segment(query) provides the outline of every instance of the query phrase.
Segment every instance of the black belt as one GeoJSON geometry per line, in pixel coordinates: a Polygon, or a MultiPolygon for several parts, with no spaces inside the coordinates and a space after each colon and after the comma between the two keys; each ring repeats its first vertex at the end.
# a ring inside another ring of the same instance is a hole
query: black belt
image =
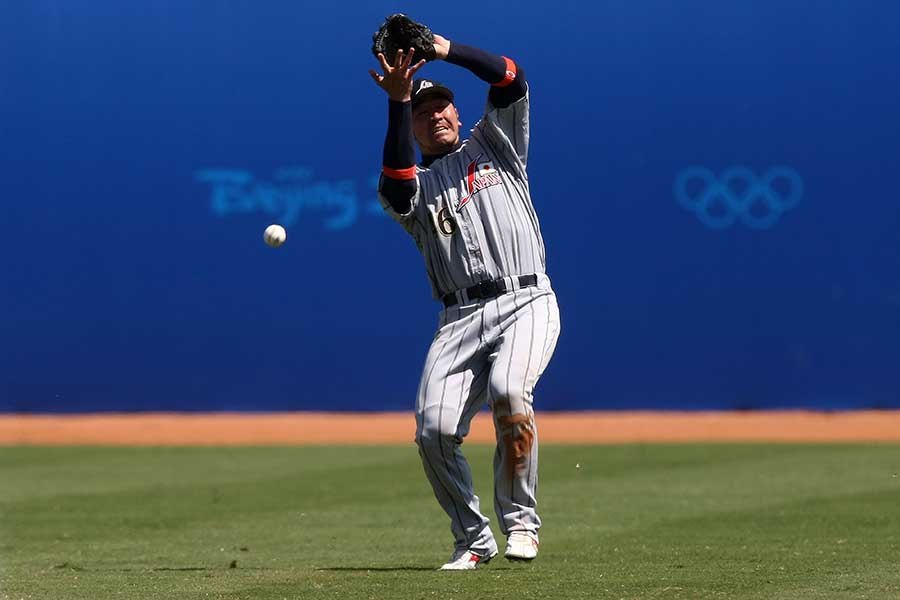
{"type": "MultiPolygon", "coordinates": [[[[506,279],[495,279],[497,280],[486,281],[455,292],[449,293],[442,297],[442,301],[445,307],[450,307],[462,301],[460,295],[464,292],[466,297],[470,300],[486,299],[495,297],[508,291],[506,279]]],[[[537,285],[537,274],[517,276],[519,288],[531,287],[537,285]]]]}

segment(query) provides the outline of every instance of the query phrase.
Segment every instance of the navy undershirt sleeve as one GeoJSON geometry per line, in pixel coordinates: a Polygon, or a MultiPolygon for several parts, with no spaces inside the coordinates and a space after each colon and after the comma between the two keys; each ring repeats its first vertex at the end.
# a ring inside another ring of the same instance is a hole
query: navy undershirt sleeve
{"type": "Polygon", "coordinates": [[[502,87],[491,87],[489,97],[491,104],[498,108],[505,108],[509,106],[526,95],[527,88],[524,70],[518,65],[516,65],[517,71],[516,78],[508,86],[502,87]]]}
{"type": "Polygon", "coordinates": [[[487,83],[494,84],[504,79],[506,71],[506,63],[502,57],[477,48],[451,41],[449,53],[445,61],[465,68],[487,83]]]}
{"type": "Polygon", "coordinates": [[[489,95],[490,103],[499,108],[504,108],[525,96],[527,88],[524,72],[518,64],[516,64],[516,77],[509,85],[502,87],[493,86],[504,79],[506,75],[506,63],[503,57],[469,46],[452,41],[446,61],[466,68],[482,80],[492,85],[489,95]]]}
{"type": "Polygon", "coordinates": [[[416,180],[398,180],[387,177],[383,177],[381,188],[381,193],[396,212],[401,215],[406,215],[411,209],[411,202],[416,190],[416,180]]]}
{"type": "MultiPolygon", "coordinates": [[[[383,150],[383,165],[392,169],[406,169],[415,165],[415,149],[412,130],[411,102],[398,102],[389,99],[388,114],[388,127],[383,150]]],[[[416,179],[394,179],[384,175],[381,187],[381,192],[394,210],[402,215],[408,213],[411,207],[411,200],[415,193],[416,187],[416,179]]]]}
{"type": "Polygon", "coordinates": [[[383,156],[383,165],[393,169],[404,169],[415,165],[415,149],[412,128],[412,121],[411,102],[400,102],[388,99],[388,128],[385,140],[383,156]]]}

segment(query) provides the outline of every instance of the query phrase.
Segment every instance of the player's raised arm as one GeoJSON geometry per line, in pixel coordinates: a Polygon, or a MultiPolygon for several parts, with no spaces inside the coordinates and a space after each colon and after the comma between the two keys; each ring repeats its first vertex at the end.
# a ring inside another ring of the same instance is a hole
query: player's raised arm
{"type": "Polygon", "coordinates": [[[388,128],[384,144],[382,176],[380,183],[380,192],[399,215],[406,215],[412,208],[411,203],[416,191],[415,149],[412,130],[411,99],[413,76],[418,69],[425,64],[424,59],[412,66],[415,51],[411,49],[407,54],[398,49],[393,66],[389,64],[383,54],[377,54],[383,70],[383,75],[379,75],[375,70],[369,70],[370,75],[378,86],[388,94],[388,128]]]}
{"type": "Polygon", "coordinates": [[[484,81],[491,85],[484,117],[476,125],[474,131],[480,131],[488,143],[497,148],[510,144],[524,169],[527,163],[530,132],[529,122],[528,90],[523,69],[510,58],[500,56],[435,35],[434,45],[437,57],[467,69],[484,81]]]}
{"type": "Polygon", "coordinates": [[[505,108],[525,96],[527,88],[524,72],[516,62],[504,56],[499,56],[483,50],[456,42],[452,42],[446,38],[435,34],[434,43],[436,58],[464,67],[481,79],[491,85],[489,96],[492,105],[498,108],[505,108]]]}

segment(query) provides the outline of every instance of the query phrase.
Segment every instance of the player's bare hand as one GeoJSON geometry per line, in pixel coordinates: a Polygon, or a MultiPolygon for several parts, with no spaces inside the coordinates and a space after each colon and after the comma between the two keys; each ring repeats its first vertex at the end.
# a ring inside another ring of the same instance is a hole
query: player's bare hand
{"type": "Polygon", "coordinates": [[[436,59],[443,60],[447,58],[449,52],[450,46],[450,41],[442,36],[435,34],[434,37],[434,46],[436,57],[436,59]]]}
{"type": "Polygon", "coordinates": [[[370,69],[369,73],[377,85],[385,90],[391,100],[405,102],[411,100],[413,76],[425,63],[424,59],[412,65],[415,50],[410,48],[408,54],[399,49],[394,59],[393,66],[388,63],[384,55],[380,53],[377,56],[383,71],[383,75],[379,75],[375,70],[370,69]]]}

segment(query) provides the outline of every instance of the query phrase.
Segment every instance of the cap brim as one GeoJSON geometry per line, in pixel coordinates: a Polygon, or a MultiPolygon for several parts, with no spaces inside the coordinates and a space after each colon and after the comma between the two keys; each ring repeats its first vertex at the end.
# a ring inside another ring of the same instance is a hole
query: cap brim
{"type": "Polygon", "coordinates": [[[443,97],[453,103],[454,97],[453,92],[445,87],[436,85],[420,92],[413,98],[412,103],[413,108],[425,101],[434,97],[443,97]]]}

